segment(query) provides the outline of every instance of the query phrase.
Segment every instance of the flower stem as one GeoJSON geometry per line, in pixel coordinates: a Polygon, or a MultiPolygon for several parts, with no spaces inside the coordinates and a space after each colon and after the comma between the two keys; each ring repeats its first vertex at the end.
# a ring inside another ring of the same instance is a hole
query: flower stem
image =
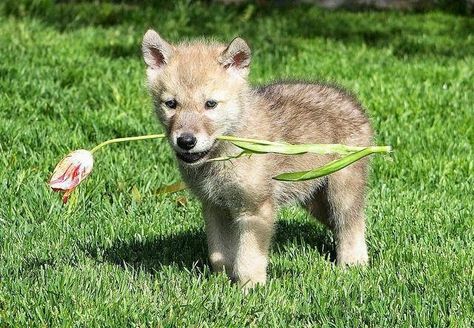
{"type": "Polygon", "coordinates": [[[238,137],[221,135],[221,136],[216,137],[216,139],[226,141],[231,141],[229,142],[236,141],[247,142],[265,145],[280,145],[281,143],[264,140],[255,139],[247,138],[242,138],[238,137]]]}
{"type": "Polygon", "coordinates": [[[122,142],[131,141],[135,141],[149,139],[164,138],[166,134],[156,134],[152,135],[148,135],[133,137],[131,137],[117,138],[105,141],[94,147],[91,151],[91,153],[93,153],[103,147],[109,144],[122,142]]]}

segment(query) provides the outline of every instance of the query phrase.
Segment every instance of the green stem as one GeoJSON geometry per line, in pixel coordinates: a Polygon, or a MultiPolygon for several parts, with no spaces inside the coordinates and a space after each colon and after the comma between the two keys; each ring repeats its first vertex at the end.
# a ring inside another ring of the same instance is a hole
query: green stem
{"type": "Polygon", "coordinates": [[[226,156],[209,159],[206,161],[209,162],[224,161],[232,159],[236,159],[241,157],[244,155],[249,155],[251,154],[245,151],[243,151],[237,154],[226,156]]]}
{"type": "Polygon", "coordinates": [[[122,142],[131,141],[135,141],[148,139],[163,138],[165,137],[165,134],[156,134],[152,135],[148,135],[133,137],[128,137],[111,139],[101,143],[93,148],[90,153],[93,153],[103,147],[109,144],[122,142]]]}
{"type": "Polygon", "coordinates": [[[274,142],[263,140],[254,139],[246,138],[242,138],[231,136],[226,136],[222,135],[224,136],[219,136],[215,138],[219,140],[230,141],[237,141],[254,143],[268,145],[280,145],[281,143],[274,142]]]}
{"type": "MultiPolygon", "coordinates": [[[[314,145],[308,144],[289,144],[255,139],[234,137],[232,136],[218,136],[217,139],[230,142],[241,148],[239,143],[250,143],[262,147],[262,153],[274,152],[284,154],[295,154],[309,152],[324,154],[325,153],[350,153],[359,151],[369,148],[375,153],[391,152],[391,146],[377,146],[365,147],[349,146],[338,144],[327,144],[323,145],[315,144],[314,145]],[[271,146],[282,147],[286,149],[275,149],[271,146]]],[[[117,138],[105,141],[94,147],[91,151],[92,153],[109,144],[130,141],[134,141],[159,138],[164,138],[166,134],[155,134],[149,135],[131,137],[117,138]]],[[[255,152],[254,146],[249,149],[243,148],[243,149],[251,152],[255,152]]],[[[231,155],[228,159],[237,158],[243,155],[243,153],[235,157],[231,155]]],[[[223,160],[226,158],[216,158],[215,160],[223,160]]]]}

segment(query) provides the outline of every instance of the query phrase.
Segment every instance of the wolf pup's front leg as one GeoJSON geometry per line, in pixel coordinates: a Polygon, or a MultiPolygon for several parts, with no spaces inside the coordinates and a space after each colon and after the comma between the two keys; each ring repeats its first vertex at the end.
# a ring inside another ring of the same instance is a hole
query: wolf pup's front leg
{"type": "Polygon", "coordinates": [[[224,272],[230,275],[232,275],[236,249],[236,235],[233,229],[232,220],[230,214],[227,210],[221,209],[210,204],[203,203],[203,214],[206,225],[206,232],[208,244],[209,257],[213,271],[216,272],[224,272]]]}
{"type": "Polygon", "coordinates": [[[268,263],[268,253],[274,230],[274,215],[275,211],[272,203],[269,201],[263,203],[258,207],[254,209],[244,211],[235,219],[237,236],[236,251],[233,274],[239,285],[246,289],[250,289],[259,284],[265,284],[266,280],[266,271],[268,263]]]}

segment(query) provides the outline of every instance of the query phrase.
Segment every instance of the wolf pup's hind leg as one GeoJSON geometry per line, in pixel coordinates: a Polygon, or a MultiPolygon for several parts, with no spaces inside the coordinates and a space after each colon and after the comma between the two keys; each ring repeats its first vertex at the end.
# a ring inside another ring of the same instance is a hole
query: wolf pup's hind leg
{"type": "Polygon", "coordinates": [[[367,164],[367,160],[363,160],[333,174],[328,177],[327,194],[333,228],[332,229],[335,235],[336,243],[337,263],[340,265],[350,265],[359,264],[363,265],[368,263],[368,255],[365,237],[365,224],[364,207],[367,164]]]}
{"type": "Polygon", "coordinates": [[[368,264],[368,254],[365,239],[365,220],[363,211],[364,207],[367,162],[364,160],[329,176],[325,185],[315,193],[312,200],[307,206],[308,211],[316,218],[327,226],[333,231],[336,241],[336,248],[337,264],[342,265],[368,264]]]}

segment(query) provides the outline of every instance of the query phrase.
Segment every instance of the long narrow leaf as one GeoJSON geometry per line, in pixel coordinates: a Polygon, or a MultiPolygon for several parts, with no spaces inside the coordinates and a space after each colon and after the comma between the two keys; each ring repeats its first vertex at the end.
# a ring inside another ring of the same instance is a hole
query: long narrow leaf
{"type": "Polygon", "coordinates": [[[373,153],[380,152],[380,150],[375,148],[381,148],[379,147],[368,147],[362,150],[343,157],[339,159],[333,161],[321,167],[308,171],[294,172],[288,173],[284,173],[277,176],[273,177],[273,179],[281,181],[303,181],[317,178],[328,175],[342,169],[347,166],[373,153]]]}
{"type": "MultiPolygon", "coordinates": [[[[289,155],[295,155],[307,153],[324,154],[337,154],[346,155],[366,149],[368,147],[352,146],[348,146],[340,144],[294,144],[274,142],[269,142],[262,140],[226,136],[222,136],[217,139],[229,141],[237,147],[250,152],[262,154],[267,153],[275,153],[289,155]]],[[[390,152],[389,148],[384,146],[371,147],[376,151],[373,152],[390,152]]]]}

